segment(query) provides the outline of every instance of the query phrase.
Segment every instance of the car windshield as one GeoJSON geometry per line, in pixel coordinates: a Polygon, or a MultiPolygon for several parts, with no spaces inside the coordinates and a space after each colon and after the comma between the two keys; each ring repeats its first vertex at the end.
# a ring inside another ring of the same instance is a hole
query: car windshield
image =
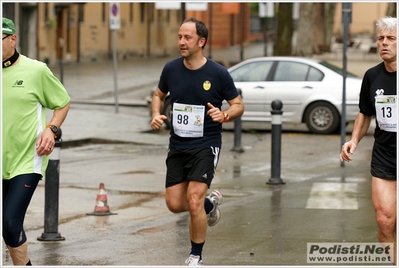
{"type": "MultiPolygon", "coordinates": [[[[341,75],[343,75],[343,71],[342,68],[339,67],[325,61],[320,61],[319,63],[324,66],[341,75]]],[[[356,78],[359,77],[354,74],[347,71],[347,77],[354,77],[356,78]]]]}

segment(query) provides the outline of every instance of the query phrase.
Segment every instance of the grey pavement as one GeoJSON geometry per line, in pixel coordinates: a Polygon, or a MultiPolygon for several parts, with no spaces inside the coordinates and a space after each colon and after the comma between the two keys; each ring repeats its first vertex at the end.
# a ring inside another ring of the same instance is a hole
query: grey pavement
{"type": "MultiPolygon", "coordinates": [[[[169,134],[166,130],[152,131],[149,125],[149,115],[145,98],[156,85],[163,66],[172,57],[118,61],[118,114],[116,111],[112,61],[63,65],[63,81],[71,97],[71,108],[62,128],[63,145],[60,156],[59,218],[58,232],[66,240],[49,242],[37,241],[44,231],[44,212],[45,180],[39,184],[26,216],[25,227],[29,241],[29,252],[33,265],[41,266],[181,266],[189,253],[188,213],[174,214],[167,210],[164,199],[165,160],[169,134]],[[103,216],[91,216],[86,214],[94,211],[100,183],[105,183],[109,208],[117,215],[103,216]]],[[[237,153],[234,134],[231,130],[223,132],[223,147],[215,178],[210,189],[218,189],[223,193],[222,218],[216,227],[209,228],[203,254],[205,266],[254,266],[315,265],[307,262],[306,243],[377,242],[376,224],[371,199],[369,165],[372,141],[372,129],[362,140],[352,162],[342,167],[339,162],[340,135],[316,135],[308,133],[303,127],[282,132],[281,179],[285,184],[269,185],[271,170],[271,131],[248,130],[242,133],[240,148],[245,151],[237,153]]],[[[348,70],[362,74],[368,68],[379,62],[378,58],[354,53],[349,56],[348,70]]],[[[239,60],[239,46],[228,49],[212,50],[212,58],[227,64],[239,60]]],[[[263,45],[257,44],[245,48],[245,58],[263,55],[263,45]]],[[[320,56],[340,65],[339,55],[329,54],[320,56]]],[[[3,266],[12,265],[3,248],[3,266]]],[[[59,76],[60,66],[50,66],[54,73],[59,76]]]]}

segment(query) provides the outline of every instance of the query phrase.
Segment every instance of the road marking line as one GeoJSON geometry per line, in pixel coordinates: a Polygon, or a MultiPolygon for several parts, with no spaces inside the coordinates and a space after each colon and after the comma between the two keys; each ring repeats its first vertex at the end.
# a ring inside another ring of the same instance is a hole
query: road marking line
{"type": "Polygon", "coordinates": [[[318,182],[313,183],[307,203],[306,208],[309,209],[332,209],[353,210],[358,210],[357,191],[357,183],[318,182]]]}

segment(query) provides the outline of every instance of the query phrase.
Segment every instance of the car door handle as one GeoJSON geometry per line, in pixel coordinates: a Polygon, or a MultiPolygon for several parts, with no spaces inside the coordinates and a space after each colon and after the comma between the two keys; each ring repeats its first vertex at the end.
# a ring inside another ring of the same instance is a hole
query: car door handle
{"type": "Polygon", "coordinates": [[[304,86],[303,89],[312,89],[314,87],[308,86],[304,86]]]}
{"type": "Polygon", "coordinates": [[[256,86],[255,89],[264,89],[266,87],[260,86],[256,86]]]}

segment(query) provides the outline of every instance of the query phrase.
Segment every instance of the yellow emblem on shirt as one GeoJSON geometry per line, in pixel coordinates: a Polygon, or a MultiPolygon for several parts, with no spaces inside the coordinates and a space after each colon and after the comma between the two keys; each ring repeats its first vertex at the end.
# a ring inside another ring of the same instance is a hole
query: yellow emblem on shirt
{"type": "Polygon", "coordinates": [[[204,90],[206,90],[206,91],[210,89],[211,88],[211,84],[210,81],[208,81],[208,80],[204,82],[203,85],[204,90]]]}

